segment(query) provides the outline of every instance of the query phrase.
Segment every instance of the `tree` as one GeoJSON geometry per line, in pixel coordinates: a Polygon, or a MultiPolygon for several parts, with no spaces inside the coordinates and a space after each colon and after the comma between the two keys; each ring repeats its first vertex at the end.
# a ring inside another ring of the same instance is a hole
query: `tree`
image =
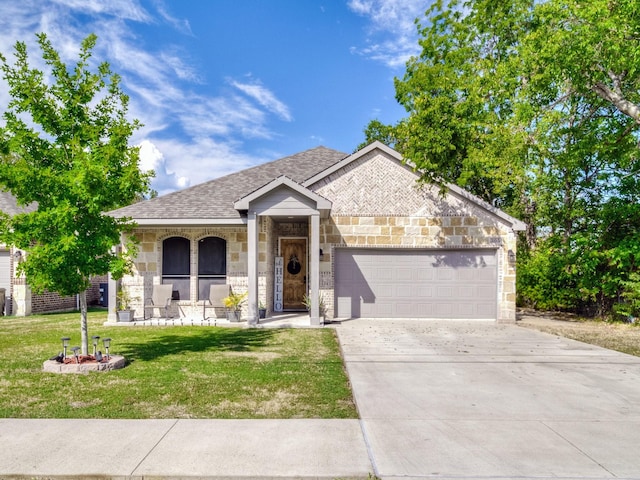
{"type": "MultiPolygon", "coordinates": [[[[140,125],[138,120],[127,120],[128,97],[120,89],[120,78],[111,71],[108,63],[100,63],[94,72],[90,68],[91,55],[97,40],[96,35],[90,35],[82,42],[78,62],[70,68],[65,65],[45,34],[38,34],[37,38],[45,63],[50,70],[47,74],[29,66],[26,44],[19,42],[15,43],[15,64],[11,64],[0,54],[1,69],[12,99],[3,115],[5,123],[0,129],[0,185],[12,193],[21,205],[37,204],[37,211],[12,216],[1,215],[0,240],[26,251],[25,260],[18,265],[35,292],[54,291],[64,295],[79,294],[81,314],[81,342],[83,355],[88,353],[87,312],[86,290],[90,284],[91,277],[111,272],[115,278],[121,277],[130,266],[130,257],[113,249],[120,242],[122,234],[133,227],[129,221],[108,216],[105,212],[127,205],[147,192],[151,174],[143,174],[139,169],[138,148],[127,145],[130,136],[140,125]]],[[[135,252],[135,242],[129,239],[126,251],[135,252]]]]}
{"type": "Polygon", "coordinates": [[[405,107],[408,116],[392,127],[372,122],[364,132],[368,139],[393,139],[396,149],[418,169],[424,181],[456,183],[529,223],[523,253],[519,258],[519,290],[547,302],[547,306],[577,309],[597,302],[599,311],[606,311],[633,284],[640,286],[630,275],[638,269],[635,229],[612,226],[612,219],[629,217],[628,211],[638,211],[638,192],[632,188],[639,172],[640,104],[640,3],[634,0],[488,0],[450,1],[445,5],[442,0],[435,3],[418,22],[422,53],[408,61],[404,77],[395,81],[397,101],[405,107]]]}

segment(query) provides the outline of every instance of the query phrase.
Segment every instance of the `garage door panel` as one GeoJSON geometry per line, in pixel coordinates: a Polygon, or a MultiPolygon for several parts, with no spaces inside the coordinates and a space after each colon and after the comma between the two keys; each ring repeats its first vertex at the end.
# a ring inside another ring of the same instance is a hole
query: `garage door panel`
{"type": "Polygon", "coordinates": [[[335,257],[335,277],[336,315],[342,317],[405,318],[409,317],[438,318],[496,318],[497,302],[497,263],[495,251],[467,250],[449,250],[435,253],[429,250],[371,249],[337,249],[335,257]]]}
{"type": "Polygon", "coordinates": [[[389,296],[395,297],[399,302],[406,302],[411,301],[411,299],[416,297],[417,291],[413,288],[402,288],[398,286],[389,289],[394,294],[389,296]]]}
{"type": "Polygon", "coordinates": [[[456,297],[454,287],[452,286],[438,286],[436,291],[437,293],[437,297],[440,299],[452,299],[456,297]]]}
{"type": "Polygon", "coordinates": [[[444,282],[448,281],[453,280],[455,272],[452,269],[444,267],[435,267],[434,271],[436,276],[436,281],[440,282],[444,282]]]}
{"type": "Polygon", "coordinates": [[[470,304],[461,302],[458,306],[458,312],[460,317],[464,318],[468,318],[475,313],[475,305],[470,304]]]}
{"type": "Polygon", "coordinates": [[[398,268],[397,267],[393,269],[395,274],[394,276],[394,280],[402,282],[410,282],[414,280],[414,272],[417,271],[413,268],[408,267],[398,268]]]}
{"type": "Polygon", "coordinates": [[[418,281],[433,281],[435,278],[435,272],[426,265],[422,265],[420,266],[422,267],[417,270],[416,279],[418,281]]]}
{"type": "Polygon", "coordinates": [[[495,298],[495,288],[491,285],[478,285],[477,287],[478,293],[477,297],[480,298],[488,298],[493,295],[495,298]]]}
{"type": "Polygon", "coordinates": [[[476,307],[478,315],[477,319],[478,318],[491,318],[495,316],[495,304],[491,303],[479,303],[476,307]]]}
{"type": "Polygon", "coordinates": [[[468,285],[470,286],[460,286],[458,290],[458,295],[461,300],[475,299],[477,296],[477,290],[474,286],[468,285]]]}
{"type": "Polygon", "coordinates": [[[428,285],[418,284],[415,286],[416,296],[419,299],[430,299],[434,296],[433,287],[432,285],[428,285]]]}

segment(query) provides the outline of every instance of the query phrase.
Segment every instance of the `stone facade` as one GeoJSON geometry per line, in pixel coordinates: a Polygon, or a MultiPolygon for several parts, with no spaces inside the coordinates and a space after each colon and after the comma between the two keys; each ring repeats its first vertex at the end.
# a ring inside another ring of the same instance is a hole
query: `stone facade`
{"type": "MultiPolygon", "coordinates": [[[[516,252],[516,235],[511,227],[485,206],[466,198],[464,192],[449,190],[444,195],[438,187],[419,184],[413,171],[379,150],[373,150],[307,188],[332,202],[331,214],[320,221],[319,242],[322,253],[320,261],[320,291],[327,306],[327,317],[332,318],[334,309],[334,252],[337,247],[422,249],[486,249],[497,252],[498,270],[498,321],[515,322],[515,266],[509,252],[516,252]]],[[[134,274],[123,279],[122,284],[131,291],[137,316],[142,316],[144,298],[150,298],[153,285],[161,282],[162,240],[174,236],[190,239],[191,270],[190,299],[174,302],[174,315],[198,317],[201,313],[197,297],[198,240],[210,236],[220,237],[227,241],[227,282],[234,291],[247,291],[247,254],[248,250],[246,225],[205,228],[179,228],[163,229],[141,228],[134,232],[140,241],[140,251],[136,260],[134,274]]],[[[289,237],[310,237],[310,221],[289,221],[261,215],[258,219],[258,299],[271,313],[273,309],[274,259],[279,252],[279,239],[289,237]]]]}
{"type": "Polygon", "coordinates": [[[509,252],[516,252],[517,236],[510,230],[494,222],[488,222],[486,218],[453,216],[449,217],[377,217],[333,216],[321,222],[321,247],[324,253],[321,263],[321,289],[330,317],[333,310],[334,267],[333,262],[335,247],[380,248],[404,248],[436,250],[441,249],[487,248],[498,252],[498,319],[503,322],[515,322],[515,264],[509,260],[509,252]]]}
{"type": "Polygon", "coordinates": [[[498,250],[498,320],[505,322],[515,322],[515,263],[509,261],[509,252],[516,252],[517,237],[510,227],[486,210],[452,191],[443,194],[437,186],[416,183],[416,175],[410,168],[397,162],[380,152],[373,151],[311,186],[310,189],[333,202],[331,217],[321,222],[321,247],[324,253],[321,263],[321,290],[329,311],[333,311],[333,251],[335,247],[444,249],[485,248],[498,250]]]}

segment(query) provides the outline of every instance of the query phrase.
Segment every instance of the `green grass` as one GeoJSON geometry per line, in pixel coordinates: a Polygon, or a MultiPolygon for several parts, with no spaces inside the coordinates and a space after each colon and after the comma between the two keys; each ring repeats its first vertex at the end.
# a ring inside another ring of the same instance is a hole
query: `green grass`
{"type": "Polygon", "coordinates": [[[126,356],[127,366],[121,370],[83,374],[55,374],[42,372],[42,362],[61,351],[60,337],[71,336],[71,346],[80,344],[80,319],[78,313],[43,315],[27,317],[0,317],[0,417],[29,418],[353,418],[357,416],[334,330],[328,329],[253,329],[210,327],[105,327],[106,311],[89,313],[89,334],[112,338],[111,353],[126,356]]]}

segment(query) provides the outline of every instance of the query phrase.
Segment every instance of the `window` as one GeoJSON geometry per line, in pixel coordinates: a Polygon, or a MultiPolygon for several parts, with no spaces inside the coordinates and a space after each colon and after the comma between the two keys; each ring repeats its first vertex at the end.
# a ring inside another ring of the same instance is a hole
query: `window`
{"type": "Polygon", "coordinates": [[[216,237],[207,237],[199,241],[198,250],[198,300],[209,299],[210,284],[226,284],[226,240],[216,237]]]}
{"type": "Polygon", "coordinates": [[[173,300],[190,300],[190,240],[182,237],[171,237],[164,240],[162,247],[163,251],[162,256],[162,284],[173,284],[173,300]]]}

